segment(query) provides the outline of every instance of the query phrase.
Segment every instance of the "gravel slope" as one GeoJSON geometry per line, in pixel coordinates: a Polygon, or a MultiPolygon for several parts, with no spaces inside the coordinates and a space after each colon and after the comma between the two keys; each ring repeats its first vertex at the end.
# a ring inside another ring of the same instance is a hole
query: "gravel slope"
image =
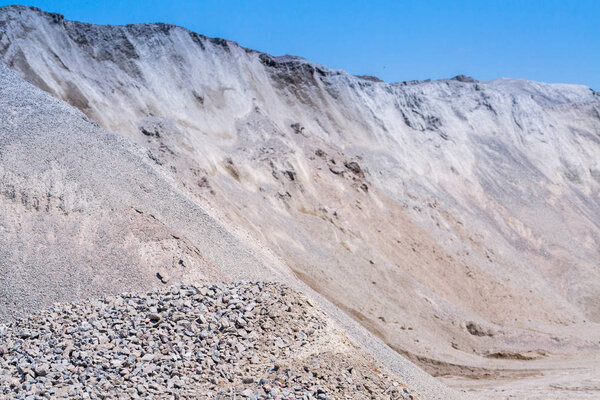
{"type": "Polygon", "coordinates": [[[104,131],[77,110],[30,85],[0,64],[0,226],[2,230],[0,237],[0,320],[23,312],[42,308],[58,300],[78,299],[83,295],[113,293],[134,288],[147,287],[160,283],[157,274],[175,279],[216,279],[225,277],[270,278],[276,275],[235,237],[197,206],[188,200],[164,177],[152,167],[153,163],[148,153],[115,135],[104,131]]]}

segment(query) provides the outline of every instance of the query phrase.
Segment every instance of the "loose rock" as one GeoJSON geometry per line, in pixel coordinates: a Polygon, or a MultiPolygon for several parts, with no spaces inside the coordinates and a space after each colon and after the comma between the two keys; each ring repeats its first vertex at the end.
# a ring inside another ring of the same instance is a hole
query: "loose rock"
{"type": "Polygon", "coordinates": [[[413,394],[393,385],[394,379],[379,371],[358,352],[334,352],[331,345],[340,341],[341,334],[331,327],[326,316],[298,293],[280,284],[258,282],[213,285],[204,287],[180,286],[138,294],[128,294],[77,303],[59,305],[33,316],[19,319],[0,329],[0,398],[32,399],[45,398],[106,399],[136,398],[181,399],[211,398],[218,399],[346,399],[377,398],[410,399],[413,394]]]}

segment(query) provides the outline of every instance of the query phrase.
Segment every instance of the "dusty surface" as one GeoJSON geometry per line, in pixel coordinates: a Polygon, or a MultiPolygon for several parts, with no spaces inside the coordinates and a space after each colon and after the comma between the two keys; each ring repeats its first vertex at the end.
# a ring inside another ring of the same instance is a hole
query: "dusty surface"
{"type": "MultiPolygon", "coordinates": [[[[221,39],[210,39],[171,25],[155,24],[107,27],[84,24],[25,8],[4,8],[0,14],[0,56],[4,62],[31,83],[78,108],[103,127],[127,137],[150,151],[149,162],[196,206],[200,206],[226,230],[262,256],[272,258],[286,278],[291,272],[398,351],[435,375],[469,376],[473,380],[447,379],[451,384],[495,395],[495,381],[483,378],[504,379],[502,396],[538,390],[548,396],[564,396],[564,392],[535,378],[539,372],[561,367],[561,360],[578,360],[583,355],[593,355],[580,363],[594,366],[600,343],[600,252],[600,96],[586,86],[554,85],[511,79],[480,82],[465,77],[431,82],[386,83],[357,77],[294,57],[272,57],[221,39]],[[534,371],[519,375],[513,369],[534,371]]],[[[570,375],[584,382],[570,384],[591,397],[597,390],[582,373],[570,375]]],[[[154,252],[162,257],[173,253],[163,248],[154,252]]]]}
{"type": "Polygon", "coordinates": [[[553,357],[532,362],[515,361],[504,364],[502,369],[498,366],[489,369],[483,374],[472,379],[455,376],[447,376],[439,378],[444,382],[452,386],[460,386],[476,398],[521,399],[544,400],[549,398],[578,399],[597,399],[600,391],[600,377],[597,371],[599,362],[597,355],[584,355],[574,357],[553,357]]]}

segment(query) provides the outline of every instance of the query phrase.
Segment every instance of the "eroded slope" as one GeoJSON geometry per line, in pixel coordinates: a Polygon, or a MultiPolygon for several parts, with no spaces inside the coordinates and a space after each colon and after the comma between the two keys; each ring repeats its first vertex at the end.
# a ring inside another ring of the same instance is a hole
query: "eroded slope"
{"type": "Polygon", "coordinates": [[[511,368],[511,363],[497,357],[521,358],[596,352],[598,347],[600,208],[599,194],[600,117],[599,94],[585,87],[512,80],[481,82],[462,77],[450,80],[390,84],[352,76],[294,57],[271,57],[224,40],[207,38],[172,25],[150,24],[113,27],[84,24],[26,8],[3,9],[0,45],[1,58],[30,82],[78,107],[101,125],[129,137],[150,149],[156,167],[171,177],[194,200],[230,229],[257,238],[301,278],[399,351],[412,357],[437,374],[486,375],[489,368],[511,368]]]}
{"type": "MultiPolygon", "coordinates": [[[[455,398],[456,394],[389,349],[325,300],[298,281],[286,267],[258,245],[227,230],[179,191],[169,177],[156,168],[155,157],[147,151],[116,135],[103,130],[77,110],[34,87],[0,64],[0,181],[3,185],[0,200],[0,314],[1,318],[11,320],[43,308],[55,302],[94,298],[107,294],[161,286],[169,282],[184,282],[270,279],[284,282],[307,293],[345,329],[356,345],[361,346],[396,375],[430,399],[455,398]]],[[[19,334],[8,328],[7,336],[19,334]]]]}

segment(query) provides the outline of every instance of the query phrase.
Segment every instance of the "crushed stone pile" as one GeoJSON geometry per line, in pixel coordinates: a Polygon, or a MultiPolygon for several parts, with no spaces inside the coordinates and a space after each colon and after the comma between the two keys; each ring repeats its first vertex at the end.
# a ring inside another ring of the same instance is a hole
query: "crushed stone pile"
{"type": "Polygon", "coordinates": [[[242,283],[202,286],[175,286],[140,294],[127,293],[112,297],[54,306],[43,312],[0,326],[0,398],[31,399],[48,398],[103,399],[131,398],[164,399],[212,398],[219,399],[416,399],[415,394],[391,376],[379,370],[373,360],[349,341],[310,300],[284,285],[273,283],[242,283]]]}

